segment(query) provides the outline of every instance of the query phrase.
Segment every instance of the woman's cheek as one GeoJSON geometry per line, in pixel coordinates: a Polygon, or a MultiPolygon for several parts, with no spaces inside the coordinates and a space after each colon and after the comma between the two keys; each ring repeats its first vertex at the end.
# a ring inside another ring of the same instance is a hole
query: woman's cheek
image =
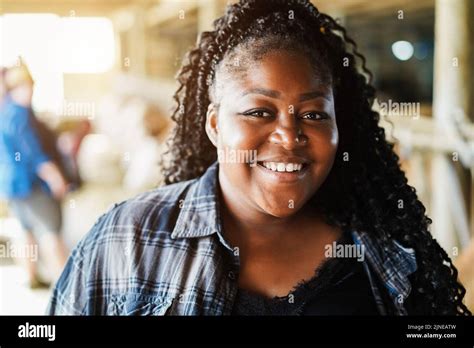
{"type": "Polygon", "coordinates": [[[258,129],[242,122],[235,121],[233,122],[223,122],[220,128],[220,132],[219,137],[222,145],[227,148],[232,149],[243,149],[252,150],[256,149],[255,140],[258,136],[258,129]]]}
{"type": "Polygon", "coordinates": [[[319,168],[321,169],[329,167],[329,169],[331,168],[335,158],[337,151],[339,139],[337,127],[333,126],[335,127],[330,127],[324,130],[319,131],[310,138],[310,142],[312,145],[312,149],[314,160],[320,164],[319,168]]]}

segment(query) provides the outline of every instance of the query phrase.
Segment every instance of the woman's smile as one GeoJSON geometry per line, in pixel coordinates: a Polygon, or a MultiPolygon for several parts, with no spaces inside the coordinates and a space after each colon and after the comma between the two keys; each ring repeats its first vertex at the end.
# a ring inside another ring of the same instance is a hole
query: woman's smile
{"type": "Polygon", "coordinates": [[[277,183],[290,183],[292,184],[300,182],[306,177],[311,165],[310,161],[304,158],[292,156],[293,157],[270,157],[257,161],[257,166],[253,168],[263,175],[263,179],[277,183]]]}

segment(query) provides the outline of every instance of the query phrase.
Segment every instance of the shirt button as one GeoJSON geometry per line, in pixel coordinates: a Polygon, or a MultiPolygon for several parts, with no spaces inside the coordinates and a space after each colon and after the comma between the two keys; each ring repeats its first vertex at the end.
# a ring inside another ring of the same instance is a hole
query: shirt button
{"type": "Polygon", "coordinates": [[[235,280],[236,278],[235,273],[233,271],[229,271],[228,274],[228,278],[232,280],[235,280]]]}

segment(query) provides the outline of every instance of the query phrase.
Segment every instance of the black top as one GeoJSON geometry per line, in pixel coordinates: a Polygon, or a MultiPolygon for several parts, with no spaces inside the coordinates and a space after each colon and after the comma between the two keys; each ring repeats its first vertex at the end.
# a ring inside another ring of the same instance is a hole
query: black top
{"type": "MultiPolygon", "coordinates": [[[[329,258],[316,269],[315,274],[310,280],[299,282],[287,296],[271,298],[242,289],[238,290],[232,313],[234,315],[379,315],[372,292],[368,278],[362,263],[355,258],[329,258]]],[[[344,236],[338,243],[350,243],[348,235],[344,236]]]]}

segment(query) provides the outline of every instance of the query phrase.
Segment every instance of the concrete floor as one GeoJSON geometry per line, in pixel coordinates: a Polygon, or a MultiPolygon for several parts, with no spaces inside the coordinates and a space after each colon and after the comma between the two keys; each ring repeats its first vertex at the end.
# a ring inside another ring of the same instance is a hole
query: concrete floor
{"type": "MultiPolygon", "coordinates": [[[[24,269],[15,263],[13,259],[7,255],[2,254],[0,258],[0,315],[44,315],[49,297],[49,290],[45,289],[39,290],[31,290],[28,285],[28,278],[24,269]]],[[[2,248],[4,248],[8,240],[11,240],[22,233],[20,225],[16,219],[4,217],[0,219],[0,232],[2,248]]]]}
{"type": "Polygon", "coordinates": [[[50,291],[46,289],[38,290],[31,290],[27,285],[27,276],[23,269],[16,265],[13,264],[9,265],[0,265],[0,315],[44,315],[48,302],[50,291]]]}

